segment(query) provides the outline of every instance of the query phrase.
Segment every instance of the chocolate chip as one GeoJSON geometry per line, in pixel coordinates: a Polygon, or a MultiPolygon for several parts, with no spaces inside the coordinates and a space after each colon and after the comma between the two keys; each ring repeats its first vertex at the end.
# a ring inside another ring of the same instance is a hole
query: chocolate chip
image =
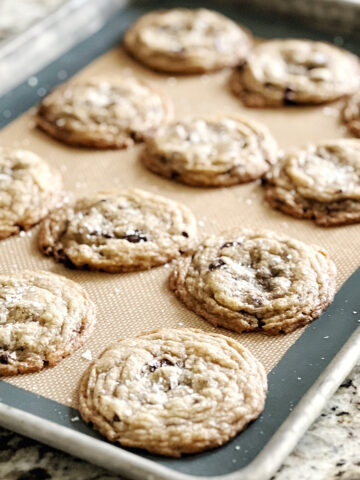
{"type": "Polygon", "coordinates": [[[340,387],[345,388],[350,388],[348,387],[353,386],[353,381],[350,379],[346,381],[340,385],[340,387]]]}
{"type": "Polygon", "coordinates": [[[239,64],[236,68],[237,70],[241,72],[242,70],[243,72],[243,70],[247,64],[246,60],[245,62],[244,60],[243,62],[239,64]]]}
{"type": "Polygon", "coordinates": [[[345,411],[344,411],[340,412],[339,412],[335,415],[338,416],[350,415],[350,413],[345,411]]]}
{"type": "Polygon", "coordinates": [[[284,92],[284,96],[283,101],[285,105],[295,105],[296,103],[296,98],[295,91],[289,87],[287,87],[284,92]]]}
{"type": "Polygon", "coordinates": [[[260,318],[256,317],[258,322],[258,326],[260,329],[264,327],[267,324],[262,320],[264,319],[260,318]]]}
{"type": "Polygon", "coordinates": [[[175,179],[179,177],[180,175],[180,173],[174,170],[172,170],[171,173],[171,179],[175,179]]]}
{"type": "Polygon", "coordinates": [[[22,474],[16,479],[21,480],[44,480],[51,479],[51,476],[45,469],[41,468],[34,468],[22,474]]]}
{"type": "Polygon", "coordinates": [[[209,265],[209,270],[212,271],[216,269],[221,267],[221,266],[225,265],[225,262],[220,259],[217,260],[209,265]]]}
{"type": "Polygon", "coordinates": [[[135,230],[134,233],[130,234],[127,234],[121,237],[120,238],[124,239],[131,243],[140,243],[138,242],[143,241],[145,242],[148,240],[145,234],[144,234],[139,230],[135,230]]]}
{"type": "Polygon", "coordinates": [[[261,185],[264,186],[268,183],[268,181],[266,177],[262,177],[261,180],[261,185]]]}
{"type": "Polygon", "coordinates": [[[184,231],[185,232],[180,233],[186,238],[190,237],[189,236],[188,233],[184,231]]]}
{"type": "Polygon", "coordinates": [[[82,324],[75,329],[73,329],[73,331],[79,334],[81,334],[83,331],[85,327],[85,326],[86,325],[82,324]]]}
{"type": "Polygon", "coordinates": [[[101,236],[101,237],[109,239],[110,238],[114,238],[114,234],[112,233],[104,233],[98,230],[96,230],[89,233],[90,236],[101,236]]]}
{"type": "Polygon", "coordinates": [[[115,422],[120,422],[121,420],[120,418],[116,413],[113,417],[112,421],[115,422]]]}
{"type": "Polygon", "coordinates": [[[8,364],[9,356],[10,355],[6,353],[2,353],[1,355],[0,353],[0,363],[3,364],[8,364]]]}

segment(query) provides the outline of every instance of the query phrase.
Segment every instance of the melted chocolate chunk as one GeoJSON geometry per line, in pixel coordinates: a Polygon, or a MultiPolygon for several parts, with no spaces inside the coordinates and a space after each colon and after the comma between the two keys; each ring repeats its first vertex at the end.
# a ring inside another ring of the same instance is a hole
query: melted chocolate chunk
{"type": "Polygon", "coordinates": [[[284,92],[284,96],[283,101],[285,105],[296,105],[296,98],[295,91],[289,87],[287,87],[284,92]]]}
{"type": "Polygon", "coordinates": [[[142,241],[146,242],[148,240],[145,234],[144,234],[139,230],[135,230],[134,233],[125,235],[121,237],[120,238],[124,239],[131,243],[138,243],[142,241]]]}
{"type": "Polygon", "coordinates": [[[114,238],[114,234],[112,233],[104,233],[100,231],[94,231],[89,233],[90,236],[100,236],[107,239],[112,238],[114,238]]]}
{"type": "Polygon", "coordinates": [[[9,358],[9,354],[5,353],[1,353],[3,354],[0,354],[0,363],[3,364],[8,364],[9,362],[8,363],[9,358]]]}
{"type": "Polygon", "coordinates": [[[171,173],[171,179],[175,179],[179,177],[180,175],[180,173],[174,170],[172,170],[171,173]]]}
{"type": "Polygon", "coordinates": [[[256,317],[258,322],[258,326],[261,330],[266,324],[263,320],[264,319],[260,318],[256,317]]]}
{"type": "Polygon", "coordinates": [[[223,260],[219,259],[209,265],[209,270],[212,271],[216,269],[221,267],[221,266],[225,265],[225,262],[223,260]]]}
{"type": "Polygon", "coordinates": [[[352,386],[353,386],[353,381],[350,379],[346,381],[339,386],[342,388],[348,388],[352,386]]]}
{"type": "Polygon", "coordinates": [[[188,233],[184,231],[185,232],[180,233],[186,238],[190,237],[189,236],[188,233]]]}
{"type": "Polygon", "coordinates": [[[121,420],[120,418],[116,413],[113,417],[112,421],[116,422],[120,422],[121,420]]]}
{"type": "Polygon", "coordinates": [[[243,70],[247,64],[246,60],[245,62],[244,60],[243,62],[239,64],[236,68],[237,70],[241,72],[242,70],[243,72],[243,70]]]}
{"type": "Polygon", "coordinates": [[[51,476],[45,469],[41,468],[34,468],[24,473],[17,477],[18,480],[44,480],[51,479],[51,476]]]}

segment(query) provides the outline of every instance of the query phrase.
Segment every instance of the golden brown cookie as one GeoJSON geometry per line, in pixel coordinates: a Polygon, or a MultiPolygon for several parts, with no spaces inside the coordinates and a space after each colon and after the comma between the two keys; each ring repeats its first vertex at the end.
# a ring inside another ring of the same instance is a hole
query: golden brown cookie
{"type": "Polygon", "coordinates": [[[248,32],[231,20],[217,12],[204,9],[194,9],[177,8],[169,10],[161,10],[149,13],[143,16],[133,24],[126,34],[124,41],[126,49],[138,60],[148,66],[157,70],[173,73],[199,73],[237,65],[244,60],[252,44],[251,37],[248,32]]]}
{"type": "Polygon", "coordinates": [[[352,134],[357,137],[360,137],[360,91],[355,94],[347,99],[342,113],[343,115],[343,120],[352,134]]]}
{"type": "Polygon", "coordinates": [[[42,271],[27,271],[5,275],[0,275],[0,375],[13,375],[21,373],[36,372],[47,366],[54,366],[81,346],[90,334],[95,323],[95,307],[85,291],[80,285],[66,278],[50,273],[42,271]]]}
{"type": "Polygon", "coordinates": [[[127,148],[135,143],[143,140],[144,136],[152,133],[171,116],[171,106],[168,99],[146,83],[133,77],[120,77],[111,83],[101,80],[97,80],[69,83],[57,88],[43,100],[38,110],[37,121],[38,126],[52,136],[65,143],[78,146],[102,148],[127,148]]]}
{"type": "Polygon", "coordinates": [[[34,153],[29,151],[5,148],[0,148],[0,240],[16,234],[23,230],[27,230],[37,223],[50,212],[62,198],[62,183],[60,174],[56,171],[49,167],[47,163],[34,153]]]}
{"type": "Polygon", "coordinates": [[[264,368],[246,349],[233,339],[217,334],[191,329],[182,330],[162,329],[130,339],[123,339],[107,348],[85,373],[80,384],[79,407],[81,415],[86,422],[92,422],[95,428],[109,440],[128,447],[142,448],[154,453],[176,457],[186,453],[194,453],[217,447],[229,441],[251,421],[258,417],[264,407],[267,384],[264,368]]]}
{"type": "Polygon", "coordinates": [[[179,121],[162,127],[154,136],[147,139],[142,158],[144,164],[151,170],[165,177],[191,185],[196,186],[217,187],[228,186],[251,181],[262,176],[277,159],[277,144],[266,127],[254,121],[235,115],[219,115],[207,118],[197,118],[185,121],[179,121]]]}
{"type": "Polygon", "coordinates": [[[284,157],[266,176],[262,181],[265,188],[265,197],[271,206],[297,218],[305,218],[314,220],[318,225],[326,227],[360,222],[360,140],[354,139],[339,139],[310,145],[306,148],[295,150],[284,157]]]}
{"type": "Polygon", "coordinates": [[[336,267],[324,250],[316,246],[307,245],[297,240],[274,232],[243,229],[237,229],[208,237],[192,256],[188,255],[177,261],[170,276],[170,287],[178,298],[191,310],[202,316],[215,326],[221,326],[238,332],[257,331],[272,335],[290,332],[314,320],[332,302],[335,291],[336,267]]]}
{"type": "Polygon", "coordinates": [[[281,40],[277,39],[261,43],[252,50],[247,59],[231,76],[230,84],[235,95],[240,96],[247,107],[272,107],[297,104],[319,104],[335,100],[345,95],[353,93],[360,87],[360,65],[359,58],[351,53],[329,44],[307,40],[289,39],[281,40]]]}
{"type": "Polygon", "coordinates": [[[187,207],[172,200],[137,189],[120,191],[99,192],[80,199],[75,204],[61,208],[53,212],[42,224],[39,235],[39,245],[44,254],[54,256],[56,260],[65,262],[68,266],[113,272],[123,272],[148,269],[165,263],[185,252],[193,249],[197,241],[197,230],[195,217],[187,207]]]}

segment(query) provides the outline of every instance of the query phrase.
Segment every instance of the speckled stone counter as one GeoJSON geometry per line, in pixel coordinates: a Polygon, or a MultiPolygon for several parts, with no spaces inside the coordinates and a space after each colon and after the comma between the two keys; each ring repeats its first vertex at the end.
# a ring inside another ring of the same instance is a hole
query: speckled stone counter
{"type": "MultiPolygon", "coordinates": [[[[351,373],[328,403],[320,416],[300,441],[294,451],[287,459],[272,480],[360,480],[360,360],[351,373]]],[[[0,428],[0,480],[120,480],[120,477],[104,470],[26,438],[0,428]]]]}

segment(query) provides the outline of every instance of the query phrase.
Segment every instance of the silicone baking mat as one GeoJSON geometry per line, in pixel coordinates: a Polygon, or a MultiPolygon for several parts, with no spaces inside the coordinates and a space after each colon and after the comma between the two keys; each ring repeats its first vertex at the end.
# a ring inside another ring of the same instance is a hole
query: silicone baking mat
{"type": "MultiPolygon", "coordinates": [[[[348,136],[338,117],[341,103],[315,107],[291,107],[264,110],[246,109],[231,93],[228,86],[229,70],[211,74],[178,77],[153,72],[130,59],[120,44],[122,34],[130,23],[151,6],[130,6],[112,19],[100,32],[76,47],[38,74],[0,100],[3,128],[0,134],[0,145],[29,149],[37,153],[61,171],[66,189],[77,196],[94,191],[115,188],[139,187],[182,202],[190,207],[196,216],[201,235],[218,232],[236,225],[270,229],[290,235],[306,242],[319,244],[328,251],[338,268],[338,288],[360,265],[360,225],[323,229],[308,221],[296,220],[273,210],[265,203],[259,182],[227,188],[211,189],[188,187],[162,178],[146,170],[139,161],[140,145],[125,151],[105,151],[65,146],[35,128],[33,106],[57,84],[75,75],[78,79],[101,78],[108,81],[124,74],[140,77],[167,93],[173,103],[176,118],[215,113],[240,113],[267,124],[282,149],[328,138],[339,138],[348,136]]],[[[121,337],[135,335],[161,326],[180,328],[192,327],[219,332],[237,339],[251,350],[263,363],[269,375],[270,387],[267,407],[262,417],[227,446],[215,451],[173,460],[143,454],[179,471],[200,475],[209,474],[202,466],[206,461],[213,475],[232,472],[245,465],[255,456],[329,362],[355,328],[357,320],[352,301],[338,300],[313,325],[285,336],[268,337],[258,333],[241,335],[213,327],[179,303],[167,288],[167,281],[171,264],[148,271],[123,274],[110,274],[71,270],[41,255],[37,247],[37,226],[28,232],[0,242],[0,272],[18,271],[24,268],[48,270],[75,280],[85,287],[97,306],[97,325],[93,334],[83,347],[56,367],[37,373],[1,380],[0,395],[4,402],[78,430],[97,436],[77,418],[77,383],[92,358],[97,357],[108,344],[121,337]],[[224,462],[224,452],[234,452],[234,441],[238,447],[234,461],[224,462]],[[271,402],[280,397],[284,410],[276,413],[271,402]]],[[[315,32],[300,30],[296,26],[270,25],[266,20],[248,13],[244,16],[233,8],[223,12],[244,24],[260,37],[293,36],[320,38],[315,32]]],[[[345,41],[345,47],[356,51],[356,45],[345,41]]],[[[333,40],[321,34],[322,39],[333,40]]]]}

